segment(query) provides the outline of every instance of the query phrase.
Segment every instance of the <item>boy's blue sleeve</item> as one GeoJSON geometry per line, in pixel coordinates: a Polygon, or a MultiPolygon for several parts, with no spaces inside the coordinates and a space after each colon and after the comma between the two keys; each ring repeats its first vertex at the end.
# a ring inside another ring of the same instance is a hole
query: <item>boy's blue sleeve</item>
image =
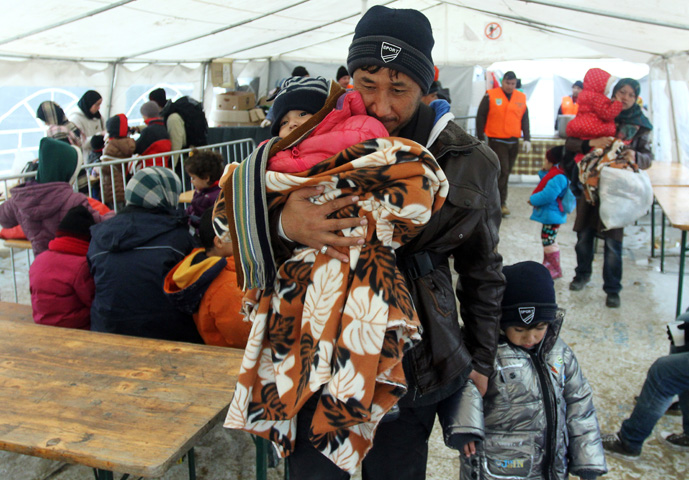
{"type": "MultiPolygon", "coordinates": [[[[566,423],[569,440],[568,455],[570,472],[576,475],[580,472],[588,474],[598,471],[601,476],[608,471],[601,439],[600,430],[592,397],[592,389],[583,374],[576,358],[569,346],[564,345],[565,384],[563,393],[566,406],[566,423]]],[[[562,342],[561,338],[558,342],[562,342]]]]}
{"type": "Polygon", "coordinates": [[[530,200],[531,205],[538,207],[546,205],[554,202],[567,186],[567,178],[563,175],[557,175],[552,177],[541,191],[531,195],[530,200]]]}

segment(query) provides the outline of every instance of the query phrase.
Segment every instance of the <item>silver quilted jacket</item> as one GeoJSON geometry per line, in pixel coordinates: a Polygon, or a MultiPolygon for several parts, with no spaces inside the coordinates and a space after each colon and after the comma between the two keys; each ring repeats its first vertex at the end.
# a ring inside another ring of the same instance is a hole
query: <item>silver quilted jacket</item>
{"type": "Polygon", "coordinates": [[[477,445],[477,454],[468,459],[461,454],[460,479],[465,480],[518,480],[566,480],[569,473],[592,479],[605,473],[607,469],[596,413],[592,400],[592,391],[580,368],[572,350],[558,336],[565,315],[561,314],[550,327],[539,349],[532,353],[508,343],[504,337],[500,339],[493,373],[483,402],[485,429],[485,440],[477,445]]]}

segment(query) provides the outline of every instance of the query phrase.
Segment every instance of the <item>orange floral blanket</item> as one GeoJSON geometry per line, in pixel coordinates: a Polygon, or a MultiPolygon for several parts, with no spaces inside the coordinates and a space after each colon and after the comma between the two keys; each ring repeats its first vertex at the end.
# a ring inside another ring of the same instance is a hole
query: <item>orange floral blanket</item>
{"type": "MultiPolygon", "coordinates": [[[[449,187],[444,173],[427,149],[411,141],[393,137],[372,140],[353,146],[299,174],[265,172],[265,188],[268,211],[280,207],[292,191],[305,186],[324,185],[325,191],[312,201],[319,204],[345,195],[359,195],[359,202],[336,213],[339,217],[366,216],[368,225],[341,232],[341,235],[365,237],[365,245],[349,248],[350,263],[342,263],[309,247],[296,248],[289,260],[278,266],[274,281],[264,289],[250,289],[245,296],[245,315],[253,323],[234,396],[226,418],[225,427],[240,429],[273,441],[281,455],[286,456],[293,452],[296,429],[296,416],[303,405],[315,392],[322,391],[309,434],[311,443],[343,470],[354,472],[370,448],[376,427],[381,419],[407,390],[401,362],[404,351],[419,340],[419,323],[403,276],[396,266],[395,249],[415,236],[443,203],[449,187]]],[[[235,182],[235,188],[225,189],[225,198],[231,197],[235,220],[241,219],[242,183],[235,182]]],[[[258,162],[260,158],[246,160],[258,162]]]]}

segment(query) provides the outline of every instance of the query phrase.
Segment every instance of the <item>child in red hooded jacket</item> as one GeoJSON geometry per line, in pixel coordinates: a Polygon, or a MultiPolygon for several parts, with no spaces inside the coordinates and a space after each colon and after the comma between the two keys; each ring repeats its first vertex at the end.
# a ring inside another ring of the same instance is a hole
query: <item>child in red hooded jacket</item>
{"type": "Polygon", "coordinates": [[[622,112],[623,104],[619,101],[610,99],[607,95],[617,79],[600,68],[592,68],[586,73],[583,83],[584,87],[577,100],[579,107],[576,117],[569,122],[566,128],[567,137],[573,137],[585,140],[589,140],[601,137],[610,137],[615,135],[616,131],[615,118],[622,112]]]}
{"type": "MultiPolygon", "coordinates": [[[[369,139],[387,137],[389,133],[380,121],[367,115],[361,95],[355,91],[349,91],[339,99],[337,105],[319,124],[294,146],[278,152],[269,159],[267,168],[272,171],[287,173],[293,173],[305,171],[320,162],[351,146],[369,139]]],[[[277,121],[271,127],[272,135],[284,138],[293,130],[304,123],[324,107],[330,88],[329,82],[324,77],[292,77],[285,81],[272,106],[277,121]]]]}
{"type": "Polygon", "coordinates": [[[86,256],[91,238],[90,227],[95,224],[94,218],[86,207],[79,205],[71,208],[60,222],[54,239],[49,242],[48,249],[36,257],[29,270],[31,296],[34,322],[40,324],[90,330],[90,311],[95,292],[95,287],[86,256]]]}

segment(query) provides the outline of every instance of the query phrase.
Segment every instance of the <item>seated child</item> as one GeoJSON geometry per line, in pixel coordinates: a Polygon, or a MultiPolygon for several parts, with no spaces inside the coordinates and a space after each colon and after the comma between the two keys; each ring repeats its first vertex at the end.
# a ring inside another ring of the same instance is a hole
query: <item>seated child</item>
{"type": "Polygon", "coordinates": [[[465,456],[460,456],[460,479],[496,480],[505,478],[535,480],[546,478],[565,480],[570,473],[589,480],[605,474],[607,470],[591,389],[580,368],[573,352],[559,336],[564,316],[557,306],[553,281],[547,269],[539,263],[528,261],[502,268],[507,281],[502,303],[501,333],[494,367],[483,402],[485,429],[485,440],[477,445],[472,442],[464,447],[465,456]]]}
{"type": "MultiPolygon", "coordinates": [[[[388,132],[380,121],[367,115],[364,103],[359,92],[351,91],[341,96],[335,109],[331,107],[326,117],[311,130],[291,144],[288,148],[275,153],[268,161],[267,170],[289,173],[302,172],[322,161],[351,146],[369,139],[388,137],[388,132]]],[[[277,121],[271,125],[271,135],[285,138],[295,129],[304,123],[325,107],[329,92],[329,82],[323,77],[293,77],[285,81],[272,106],[277,121]]]]}
{"type": "Polygon", "coordinates": [[[567,216],[575,207],[576,201],[569,187],[569,181],[560,165],[564,150],[564,146],[558,146],[547,151],[543,169],[537,173],[541,179],[530,197],[528,203],[533,206],[533,212],[530,219],[542,224],[541,239],[544,251],[544,258],[543,263],[549,270],[553,279],[562,277],[562,271],[560,263],[560,250],[556,240],[559,226],[567,221],[567,216]]]}
{"type": "Polygon", "coordinates": [[[29,270],[30,288],[34,322],[40,324],[90,330],[90,311],[95,291],[95,287],[86,257],[91,236],[90,227],[95,224],[93,217],[87,208],[79,204],[69,210],[58,226],[55,239],[51,240],[46,251],[36,257],[29,270]]]}
{"type": "MultiPolygon", "coordinates": [[[[165,278],[164,289],[170,300],[180,309],[192,315],[204,343],[210,345],[245,349],[252,323],[243,321],[241,310],[243,293],[238,286],[231,240],[227,234],[220,236],[215,234],[213,222],[213,208],[208,208],[200,218],[199,234],[203,248],[195,249],[172,269],[165,278]]],[[[218,225],[216,219],[216,226],[226,231],[227,226],[218,225]]]]}
{"type": "MultiPolygon", "coordinates": [[[[108,138],[103,151],[104,155],[120,159],[131,158],[134,153],[136,145],[134,139],[130,138],[127,117],[123,114],[117,114],[106,121],[106,129],[108,133],[108,138]]],[[[116,165],[114,166],[106,165],[101,167],[101,181],[103,193],[103,197],[102,201],[112,209],[117,205],[118,209],[123,208],[125,203],[125,173],[127,170],[127,165],[116,165]],[[114,196],[113,193],[113,184],[114,186],[114,196]]]]}
{"type": "Polygon", "coordinates": [[[62,141],[45,137],[40,140],[38,168],[35,182],[27,182],[11,189],[9,198],[0,205],[0,225],[6,228],[21,225],[26,236],[31,242],[35,256],[48,249],[48,242],[54,238],[59,222],[72,207],[79,205],[86,206],[97,224],[103,219],[100,214],[91,208],[88,197],[81,193],[74,192],[73,185],[82,166],[82,148],[70,145],[62,141]]]}
{"type": "Polygon", "coordinates": [[[185,163],[185,169],[190,178],[195,190],[191,203],[186,209],[186,213],[189,217],[189,223],[196,231],[199,227],[200,219],[205,211],[212,208],[219,194],[221,189],[218,184],[223,172],[224,166],[224,162],[222,157],[219,153],[207,150],[199,151],[193,149],[185,163]]]}
{"type": "Polygon", "coordinates": [[[576,117],[569,122],[566,128],[567,136],[586,140],[615,135],[616,131],[615,119],[622,110],[623,106],[620,101],[612,100],[607,96],[616,78],[599,68],[592,68],[585,74],[582,91],[578,97],[578,111],[576,117]]]}

